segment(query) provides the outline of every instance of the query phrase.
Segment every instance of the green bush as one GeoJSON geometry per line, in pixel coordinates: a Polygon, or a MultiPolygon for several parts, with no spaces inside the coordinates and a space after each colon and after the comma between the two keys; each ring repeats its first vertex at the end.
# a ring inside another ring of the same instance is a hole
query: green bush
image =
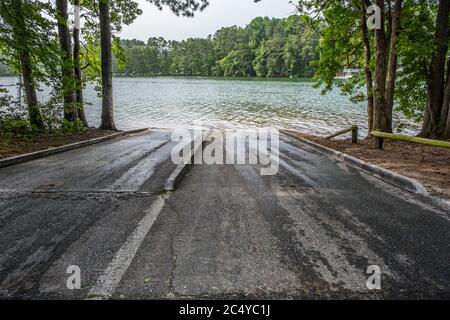
{"type": "Polygon", "coordinates": [[[38,129],[36,128],[30,124],[29,120],[24,118],[6,118],[0,120],[0,132],[5,133],[11,133],[17,135],[26,135],[35,133],[38,129]]]}
{"type": "Polygon", "coordinates": [[[78,119],[76,121],[72,122],[66,121],[68,120],[63,120],[63,122],[61,128],[61,132],[64,134],[76,134],[84,132],[86,129],[83,123],[83,122],[78,119]]]}

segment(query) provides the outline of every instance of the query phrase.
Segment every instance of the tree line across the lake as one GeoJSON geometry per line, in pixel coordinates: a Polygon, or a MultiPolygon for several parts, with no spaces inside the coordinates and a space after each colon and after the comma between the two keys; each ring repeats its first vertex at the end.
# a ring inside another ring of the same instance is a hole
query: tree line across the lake
{"type": "Polygon", "coordinates": [[[284,19],[272,19],[259,17],[250,22],[245,28],[235,26],[222,28],[213,35],[203,39],[198,38],[179,41],[169,41],[163,38],[150,38],[147,42],[136,40],[122,40],[126,61],[123,65],[116,61],[114,70],[115,74],[123,75],[152,76],[160,75],[187,76],[246,77],[312,77],[314,73],[313,61],[318,59],[319,33],[310,26],[305,16],[294,15],[284,19]]]}
{"type": "MultiPolygon", "coordinates": [[[[256,18],[244,28],[228,27],[205,39],[190,39],[183,41],[167,41],[161,38],[150,38],[147,43],[135,40],[121,40],[116,36],[124,24],[130,24],[142,13],[135,1],[108,0],[1,0],[0,5],[0,62],[19,74],[24,99],[15,99],[4,95],[0,96],[0,126],[6,117],[18,110],[24,100],[27,107],[27,123],[36,128],[45,129],[64,115],[63,125],[69,127],[87,126],[84,110],[83,90],[87,82],[96,82],[102,101],[102,119],[101,128],[114,130],[112,73],[135,75],[168,75],[291,77],[314,76],[324,93],[337,86],[355,102],[366,102],[369,133],[374,130],[393,132],[393,112],[396,107],[410,117],[422,122],[421,136],[441,139],[450,137],[450,0],[295,0],[298,14],[285,19],[256,18]],[[52,98],[46,105],[39,101],[36,93],[43,84],[52,88],[52,98]],[[349,79],[336,82],[336,74],[344,68],[358,69],[359,73],[349,79]],[[80,23],[76,22],[78,10],[69,13],[69,3],[75,8],[80,8],[80,23]]],[[[166,5],[176,14],[191,16],[208,5],[208,0],[146,0],[161,8],[166,5]]]]}

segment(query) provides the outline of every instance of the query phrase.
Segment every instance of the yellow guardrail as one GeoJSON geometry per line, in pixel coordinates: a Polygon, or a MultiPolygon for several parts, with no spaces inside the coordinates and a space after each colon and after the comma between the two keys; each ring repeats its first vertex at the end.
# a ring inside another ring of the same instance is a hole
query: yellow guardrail
{"type": "Polygon", "coordinates": [[[372,136],[376,138],[378,148],[381,149],[383,148],[383,140],[388,139],[409,142],[437,147],[446,148],[450,148],[450,141],[435,140],[417,137],[408,136],[397,134],[388,133],[379,131],[372,131],[372,136]]]}

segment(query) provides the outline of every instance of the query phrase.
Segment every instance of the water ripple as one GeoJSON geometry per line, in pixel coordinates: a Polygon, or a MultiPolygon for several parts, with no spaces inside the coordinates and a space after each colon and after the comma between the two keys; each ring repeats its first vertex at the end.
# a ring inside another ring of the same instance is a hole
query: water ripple
{"type": "MultiPolygon", "coordinates": [[[[178,127],[189,127],[199,120],[212,127],[221,128],[239,128],[251,126],[271,126],[294,129],[320,135],[324,135],[355,124],[362,128],[361,135],[365,135],[367,117],[365,104],[352,104],[347,98],[340,95],[338,90],[324,96],[308,82],[223,80],[172,78],[118,78],[114,80],[115,100],[115,116],[118,127],[122,129],[131,129],[145,127],[171,128],[178,127]]],[[[86,101],[91,104],[86,107],[87,117],[91,125],[100,125],[101,102],[92,87],[87,87],[85,94],[86,101]]],[[[395,117],[396,123],[408,124],[406,132],[411,133],[419,128],[396,113],[395,117]]],[[[0,84],[10,84],[15,82],[16,78],[0,78],[0,84]]],[[[44,100],[49,93],[45,88],[40,94],[44,100]]]]}

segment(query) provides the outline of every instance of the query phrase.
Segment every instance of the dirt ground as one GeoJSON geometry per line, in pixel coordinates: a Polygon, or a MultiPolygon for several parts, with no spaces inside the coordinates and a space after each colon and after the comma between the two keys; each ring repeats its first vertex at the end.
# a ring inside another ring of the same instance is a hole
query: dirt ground
{"type": "Polygon", "coordinates": [[[423,184],[432,194],[450,199],[450,149],[432,147],[413,143],[397,141],[385,140],[385,146],[384,150],[380,150],[376,149],[372,140],[363,140],[356,144],[352,144],[350,139],[346,140],[328,140],[322,137],[314,136],[297,132],[289,132],[338,151],[340,151],[360,159],[417,180],[423,184]]]}
{"type": "Polygon", "coordinates": [[[78,134],[56,135],[45,135],[24,137],[12,136],[2,136],[0,133],[0,159],[11,157],[60,146],[97,138],[109,135],[115,132],[93,129],[89,129],[84,132],[78,134]]]}

